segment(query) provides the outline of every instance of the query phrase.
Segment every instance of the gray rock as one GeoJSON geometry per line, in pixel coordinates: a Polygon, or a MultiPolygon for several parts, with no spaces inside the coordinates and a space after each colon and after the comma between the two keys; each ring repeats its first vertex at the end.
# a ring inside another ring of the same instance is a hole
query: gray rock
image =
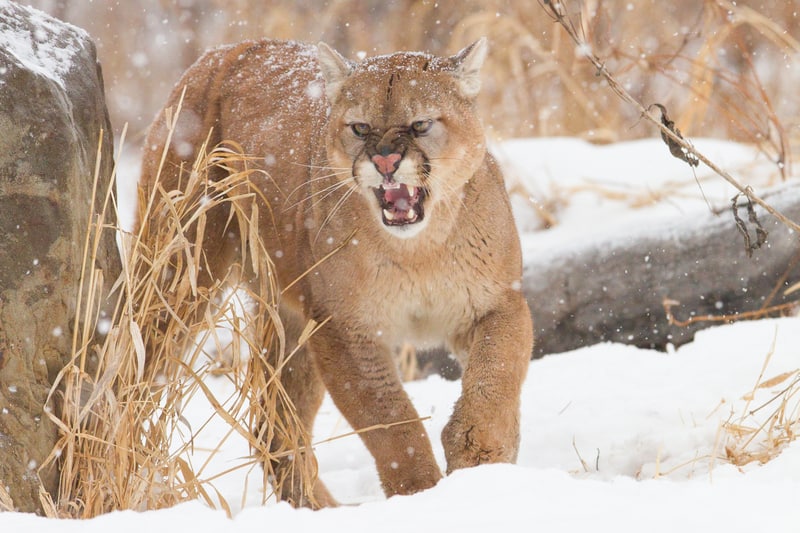
{"type": "MultiPolygon", "coordinates": [[[[73,329],[81,317],[75,317],[84,244],[91,214],[99,211],[109,186],[113,161],[113,140],[104,98],[102,78],[93,43],[85,32],[28,7],[5,0],[0,0],[0,482],[10,493],[17,510],[41,512],[40,486],[55,497],[58,486],[58,473],[54,468],[39,470],[56,443],[57,431],[43,409],[55,376],[70,359],[73,329]],[[103,144],[96,204],[91,202],[98,143],[102,136],[103,144]]],[[[105,231],[95,266],[104,270],[107,289],[120,273],[120,265],[113,232],[105,231]]]]}

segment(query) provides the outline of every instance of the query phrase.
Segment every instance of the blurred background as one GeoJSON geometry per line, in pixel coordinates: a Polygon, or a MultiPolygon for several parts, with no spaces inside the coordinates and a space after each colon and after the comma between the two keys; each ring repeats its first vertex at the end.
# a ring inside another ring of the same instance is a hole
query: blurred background
{"type": "Polygon", "coordinates": [[[758,144],[774,162],[789,163],[791,148],[800,138],[800,42],[800,0],[671,0],[602,0],[564,1],[565,7],[589,45],[578,48],[544,10],[540,0],[473,0],[451,1],[407,0],[139,0],[37,0],[27,3],[87,30],[96,42],[105,78],[108,106],[117,135],[126,123],[130,126],[126,143],[140,144],[146,128],[182,71],[192,64],[207,47],[251,38],[270,37],[315,42],[324,40],[351,58],[404,49],[451,55],[480,36],[488,36],[491,46],[480,104],[489,134],[497,139],[537,136],[576,136],[600,143],[658,135],[656,129],[640,120],[637,111],[614,95],[585,58],[587,48],[603,60],[611,73],[643,104],[663,103],[682,133],[695,137],[717,137],[758,144]]]}

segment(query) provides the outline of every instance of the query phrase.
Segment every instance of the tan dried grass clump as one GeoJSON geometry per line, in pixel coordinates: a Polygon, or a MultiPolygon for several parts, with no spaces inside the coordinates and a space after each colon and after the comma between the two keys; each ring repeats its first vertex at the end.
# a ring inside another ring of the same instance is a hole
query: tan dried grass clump
{"type": "MultiPolygon", "coordinates": [[[[106,317],[102,317],[102,272],[91,267],[101,232],[118,230],[104,224],[104,213],[90,223],[78,316],[82,317],[82,328],[75,328],[73,359],[60,373],[51,393],[50,412],[62,435],[45,466],[56,464],[61,470],[59,494],[42,496],[46,511],[50,516],[88,518],[119,509],[151,510],[198,498],[230,513],[230,505],[203,473],[205,465],[192,465],[189,456],[193,438],[202,427],[191,428],[182,415],[182,408],[199,394],[214,408],[209,417],[221,417],[230,427],[212,457],[232,432],[248,440],[252,454],[230,469],[264,467],[264,483],[273,476],[272,461],[285,456],[310,457],[296,466],[299,479],[309,480],[317,474],[312,455],[297,453],[310,443],[294,417],[294,410],[277,377],[290,354],[284,353],[285,335],[277,311],[278,294],[270,260],[258,234],[257,190],[250,181],[253,171],[237,146],[227,143],[209,151],[203,146],[182,191],[165,191],[158,183],[139,203],[138,220],[142,221],[137,234],[124,236],[123,275],[116,285],[116,307],[106,317]],[[203,282],[205,259],[201,245],[208,211],[224,207],[230,211],[229,223],[237,225],[241,234],[242,263],[233,267],[224,279],[203,282]],[[216,398],[205,382],[211,373],[219,373],[219,365],[203,351],[203,345],[213,345],[217,352],[249,352],[249,359],[234,359],[228,372],[214,379],[233,379],[237,392],[232,398],[216,398]],[[246,293],[254,319],[245,335],[240,324],[237,291],[228,289],[245,269],[256,281],[246,293]],[[225,319],[233,331],[233,347],[222,346],[215,327],[225,319]],[[205,178],[214,166],[229,171],[226,178],[209,184],[205,178]]],[[[105,212],[111,209],[111,198],[106,199],[105,212]]]]}
{"type": "Polygon", "coordinates": [[[774,352],[774,345],[766,357],[761,371],[752,390],[743,396],[745,403],[740,413],[731,415],[721,426],[722,438],[719,445],[725,459],[736,466],[743,466],[753,462],[764,464],[778,456],[800,433],[800,369],[791,370],[765,379],[764,374],[774,352]],[[764,391],[773,391],[768,397],[755,407],[753,405],[757,398],[764,398],[764,391]]]}

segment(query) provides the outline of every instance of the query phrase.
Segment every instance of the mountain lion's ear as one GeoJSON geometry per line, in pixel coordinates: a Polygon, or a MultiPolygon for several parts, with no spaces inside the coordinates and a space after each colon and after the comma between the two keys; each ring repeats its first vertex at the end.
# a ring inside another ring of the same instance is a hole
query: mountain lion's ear
{"type": "Polygon", "coordinates": [[[462,50],[452,58],[459,87],[463,96],[470,99],[475,98],[478,94],[481,87],[480,70],[486,58],[488,50],[488,43],[487,38],[483,37],[462,50]]]}
{"type": "Polygon", "coordinates": [[[342,84],[352,71],[353,64],[324,42],[318,43],[318,60],[321,71],[326,82],[326,95],[331,103],[337,95],[342,84]]]}

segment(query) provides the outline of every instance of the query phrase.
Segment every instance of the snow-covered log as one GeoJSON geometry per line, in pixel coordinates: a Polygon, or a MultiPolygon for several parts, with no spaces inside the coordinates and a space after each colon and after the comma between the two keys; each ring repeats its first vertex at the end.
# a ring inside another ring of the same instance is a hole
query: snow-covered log
{"type": "MultiPolygon", "coordinates": [[[[533,312],[536,337],[535,356],[564,351],[607,341],[664,349],[670,344],[678,346],[691,340],[697,330],[720,322],[697,321],[685,327],[669,323],[664,303],[673,300],[672,313],[680,322],[695,317],[733,315],[760,310],[765,305],[775,305],[796,299],[797,295],[784,296],[784,290],[800,279],[800,237],[758,207],[754,213],[768,235],[766,243],[749,255],[740,229],[747,230],[752,247],[757,243],[757,224],[749,219],[746,201],[741,196],[737,213],[743,228],[738,228],[732,207],[717,213],[695,211],[669,221],[633,227],[572,246],[538,246],[536,239],[527,242],[523,289],[533,312]]],[[[800,185],[788,183],[763,194],[766,201],[794,221],[800,221],[800,185]]]]}
{"type": "MultiPolygon", "coordinates": [[[[84,245],[91,213],[99,208],[110,185],[113,146],[103,92],[103,84],[92,41],[85,32],[8,0],[0,0],[0,485],[9,492],[15,508],[24,511],[40,511],[40,486],[55,496],[59,476],[55,469],[40,469],[55,445],[58,431],[45,412],[45,402],[54,379],[70,358],[73,330],[80,322],[76,306],[84,245]],[[104,147],[96,206],[91,203],[98,144],[102,131],[104,147]]],[[[113,282],[121,270],[112,232],[106,232],[94,263],[87,267],[104,269],[106,282],[113,282]]]]}

